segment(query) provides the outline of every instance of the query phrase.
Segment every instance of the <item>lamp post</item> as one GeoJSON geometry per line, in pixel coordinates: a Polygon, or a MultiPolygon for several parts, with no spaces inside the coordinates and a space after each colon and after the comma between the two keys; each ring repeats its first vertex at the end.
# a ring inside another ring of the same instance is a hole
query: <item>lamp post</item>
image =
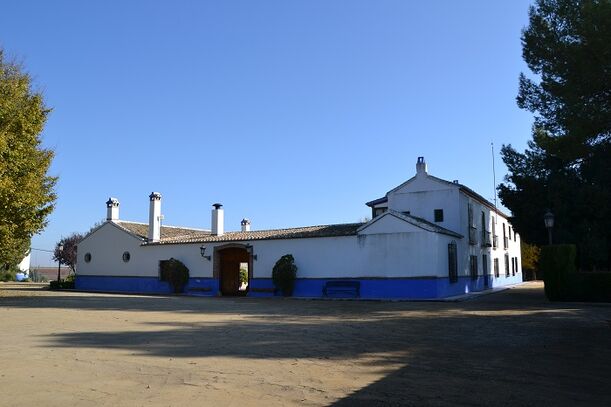
{"type": "Polygon", "coordinates": [[[548,239],[549,245],[552,245],[552,230],[554,226],[554,215],[549,210],[545,213],[544,217],[544,221],[546,229],[547,227],[548,233],[548,239]]]}
{"type": "Polygon", "coordinates": [[[58,247],[58,270],[57,281],[59,285],[60,279],[60,274],[61,268],[60,270],[61,262],[61,257],[63,252],[64,246],[61,244],[59,244],[58,247]]]}

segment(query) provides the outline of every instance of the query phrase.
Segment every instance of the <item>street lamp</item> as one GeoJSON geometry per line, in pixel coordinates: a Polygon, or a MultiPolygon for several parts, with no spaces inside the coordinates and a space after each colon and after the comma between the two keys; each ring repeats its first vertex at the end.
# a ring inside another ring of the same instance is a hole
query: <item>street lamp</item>
{"type": "Polygon", "coordinates": [[[64,246],[61,244],[59,244],[58,247],[58,270],[57,281],[59,285],[60,279],[60,273],[61,257],[63,253],[64,246]]]}
{"type": "Polygon", "coordinates": [[[549,245],[552,245],[552,230],[554,226],[554,215],[549,210],[545,213],[544,217],[544,221],[546,229],[547,227],[548,233],[548,237],[549,245]]]}

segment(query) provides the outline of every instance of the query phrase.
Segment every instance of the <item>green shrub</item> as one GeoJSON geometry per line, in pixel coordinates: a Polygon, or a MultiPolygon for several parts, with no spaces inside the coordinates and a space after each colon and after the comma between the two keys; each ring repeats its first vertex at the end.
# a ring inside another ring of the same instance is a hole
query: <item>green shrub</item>
{"type": "Polygon", "coordinates": [[[16,266],[6,266],[8,267],[3,267],[1,271],[0,272],[0,281],[7,282],[12,281],[16,281],[16,273],[20,271],[16,266]]]}
{"type": "Polygon", "coordinates": [[[243,268],[241,268],[239,272],[239,278],[240,284],[247,284],[248,282],[248,270],[243,268]]]}
{"type": "Polygon", "coordinates": [[[576,260],[576,245],[551,245],[541,247],[539,262],[539,269],[543,273],[545,285],[545,294],[550,301],[566,300],[569,295],[567,281],[569,275],[575,274],[576,270],[575,260],[576,260]]]}
{"type": "Polygon", "coordinates": [[[75,288],[75,284],[74,281],[69,281],[65,280],[61,282],[60,285],[62,289],[73,289],[75,288]]]}
{"type": "Polygon", "coordinates": [[[566,280],[567,286],[567,293],[566,300],[600,302],[611,302],[611,273],[578,272],[578,273],[568,275],[566,280]]]}
{"type": "Polygon", "coordinates": [[[277,290],[281,290],[284,296],[291,296],[293,292],[298,268],[294,263],[294,257],[290,254],[286,254],[279,259],[274,266],[272,272],[272,277],[273,283],[277,290]]]}
{"type": "Polygon", "coordinates": [[[189,280],[189,269],[179,260],[173,258],[164,261],[160,261],[160,277],[162,281],[168,281],[173,289],[174,293],[182,293],[189,280]]]}
{"type": "Polygon", "coordinates": [[[59,282],[55,280],[50,281],[50,288],[53,289],[74,289],[75,285],[74,280],[70,281],[66,278],[67,279],[59,282]]]}

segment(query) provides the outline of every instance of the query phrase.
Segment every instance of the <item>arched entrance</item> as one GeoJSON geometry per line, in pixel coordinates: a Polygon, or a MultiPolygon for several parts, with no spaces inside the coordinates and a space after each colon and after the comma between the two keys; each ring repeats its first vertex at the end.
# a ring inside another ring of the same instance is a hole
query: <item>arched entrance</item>
{"type": "Polygon", "coordinates": [[[240,280],[240,270],[245,268],[249,280],[251,276],[251,267],[252,263],[250,254],[244,246],[221,248],[217,250],[218,266],[218,274],[220,291],[223,296],[242,296],[247,294],[248,290],[248,282],[245,287],[240,280]]]}

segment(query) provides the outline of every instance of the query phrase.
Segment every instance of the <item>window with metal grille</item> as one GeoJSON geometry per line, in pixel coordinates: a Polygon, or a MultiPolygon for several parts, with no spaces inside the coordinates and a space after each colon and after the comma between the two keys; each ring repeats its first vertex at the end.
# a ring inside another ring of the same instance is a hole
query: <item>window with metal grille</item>
{"type": "Polygon", "coordinates": [[[488,274],[488,256],[486,255],[482,255],[482,274],[486,277],[488,274]]]}
{"type": "Polygon", "coordinates": [[[503,237],[504,249],[508,249],[508,239],[507,237],[505,223],[503,223],[503,237]]]}
{"type": "Polygon", "coordinates": [[[508,277],[510,276],[510,269],[509,262],[509,258],[508,254],[506,254],[504,255],[505,271],[505,276],[508,277]]]}
{"type": "Polygon", "coordinates": [[[457,246],[455,242],[451,242],[448,246],[448,255],[449,279],[450,283],[456,283],[458,280],[457,254],[457,246]]]}
{"type": "Polygon", "coordinates": [[[477,256],[473,255],[471,255],[470,258],[470,276],[472,280],[476,280],[478,276],[477,256]]]}
{"type": "Polygon", "coordinates": [[[499,267],[499,260],[500,259],[496,258],[494,260],[494,274],[495,278],[499,278],[500,274],[499,267]]]}
{"type": "Polygon", "coordinates": [[[469,202],[468,207],[468,222],[469,240],[469,244],[472,245],[476,245],[477,243],[477,229],[474,223],[473,214],[473,208],[471,204],[469,202]]]}

